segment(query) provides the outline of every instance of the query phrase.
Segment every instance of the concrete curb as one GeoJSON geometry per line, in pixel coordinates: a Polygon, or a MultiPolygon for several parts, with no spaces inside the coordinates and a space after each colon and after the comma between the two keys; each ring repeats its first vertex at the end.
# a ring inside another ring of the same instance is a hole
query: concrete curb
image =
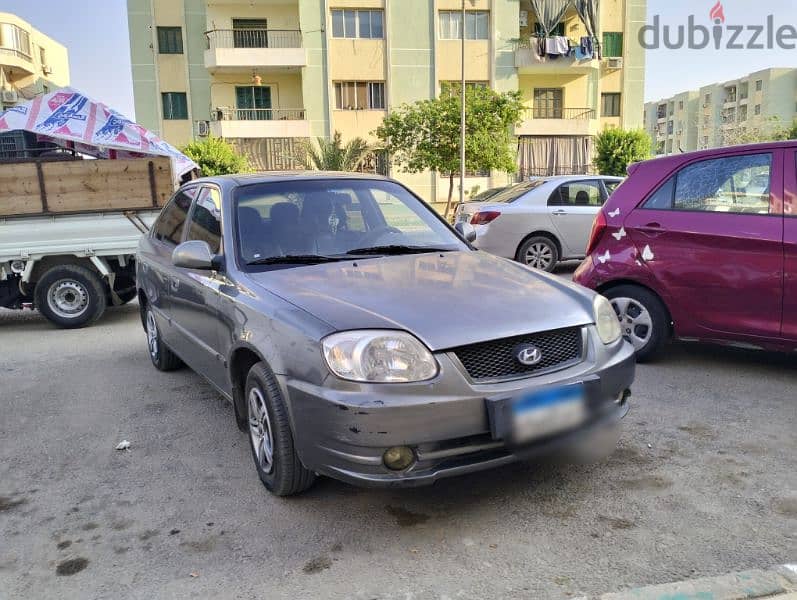
{"type": "Polygon", "coordinates": [[[611,593],[600,595],[599,600],[745,600],[767,597],[780,600],[797,600],[797,564],[779,565],[767,570],[756,569],[714,577],[710,577],[673,583],[636,588],[618,593],[611,593]]]}

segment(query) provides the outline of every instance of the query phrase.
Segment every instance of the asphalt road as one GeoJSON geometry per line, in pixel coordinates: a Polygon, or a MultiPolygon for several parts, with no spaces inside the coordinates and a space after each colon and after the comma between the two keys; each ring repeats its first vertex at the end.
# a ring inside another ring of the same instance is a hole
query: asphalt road
{"type": "Polygon", "coordinates": [[[401,491],[374,491],[323,479],[307,494],[290,500],[271,497],[256,478],[245,436],[236,429],[230,406],[188,369],[164,375],[151,368],[135,305],[111,310],[96,327],[74,331],[56,330],[35,313],[0,313],[0,598],[357,598],[565,598],[788,562],[797,560],[797,357],[694,345],[675,345],[663,361],[640,367],[621,445],[609,461],[590,466],[517,465],[497,471],[439,482],[435,487],[401,491]],[[124,438],[132,443],[128,452],[113,449],[124,438]]]}

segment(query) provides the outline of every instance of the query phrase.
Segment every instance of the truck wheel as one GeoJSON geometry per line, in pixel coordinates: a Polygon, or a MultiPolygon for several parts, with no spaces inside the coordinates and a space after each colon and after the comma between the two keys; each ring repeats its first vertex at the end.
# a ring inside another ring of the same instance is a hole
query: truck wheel
{"type": "Polygon", "coordinates": [[[107,303],[104,283],[94,271],[78,265],[66,264],[53,267],[44,273],[37,283],[34,291],[35,303],[40,312],[52,323],[63,328],[79,328],[93,323],[104,313],[107,303]]]}
{"type": "Polygon", "coordinates": [[[263,485],[274,495],[285,496],[297,494],[311,487],[315,479],[315,474],[303,466],[296,452],[286,406],[282,397],[278,383],[264,363],[260,362],[252,366],[248,374],[245,388],[250,446],[257,471],[263,485]]]}

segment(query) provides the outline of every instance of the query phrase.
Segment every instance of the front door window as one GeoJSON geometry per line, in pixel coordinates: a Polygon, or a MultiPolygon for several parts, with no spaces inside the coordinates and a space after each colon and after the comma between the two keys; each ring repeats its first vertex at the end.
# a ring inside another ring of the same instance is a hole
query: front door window
{"type": "Polygon", "coordinates": [[[263,19],[233,19],[233,40],[235,48],[266,48],[269,46],[268,41],[267,20],[263,19]]]}

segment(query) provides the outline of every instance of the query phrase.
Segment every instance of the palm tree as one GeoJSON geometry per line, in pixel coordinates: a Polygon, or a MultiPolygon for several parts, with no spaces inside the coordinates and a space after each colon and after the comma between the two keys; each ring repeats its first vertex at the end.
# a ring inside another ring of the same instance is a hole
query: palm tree
{"type": "Polygon", "coordinates": [[[366,140],[360,137],[351,138],[344,146],[340,132],[336,131],[331,140],[320,137],[316,138],[316,145],[309,141],[303,144],[296,160],[303,168],[308,169],[336,171],[357,171],[368,156],[374,149],[366,140]]]}

